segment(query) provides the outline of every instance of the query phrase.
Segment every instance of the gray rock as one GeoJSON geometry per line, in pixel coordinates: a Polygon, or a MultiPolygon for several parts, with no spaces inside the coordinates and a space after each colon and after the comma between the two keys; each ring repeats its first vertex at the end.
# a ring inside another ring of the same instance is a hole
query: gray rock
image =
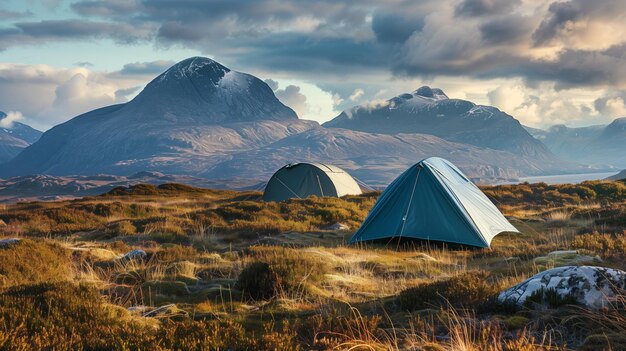
{"type": "Polygon", "coordinates": [[[540,273],[523,282],[500,293],[498,297],[499,301],[512,301],[518,304],[523,305],[529,297],[538,291],[543,291],[545,297],[545,292],[552,289],[562,297],[570,296],[576,299],[580,305],[593,309],[599,309],[607,306],[613,298],[626,288],[626,272],[608,268],[592,266],[566,266],[552,269],[540,273]]]}
{"type": "Polygon", "coordinates": [[[0,239],[0,248],[5,248],[20,241],[22,239],[16,238],[6,238],[4,239],[0,239]]]}
{"type": "Polygon", "coordinates": [[[147,258],[147,254],[145,251],[137,249],[138,250],[134,250],[130,251],[121,257],[122,260],[143,260],[147,258]]]}
{"type": "Polygon", "coordinates": [[[334,224],[327,227],[326,229],[328,230],[337,231],[341,231],[350,230],[350,227],[347,225],[346,224],[337,222],[337,223],[334,224]]]}

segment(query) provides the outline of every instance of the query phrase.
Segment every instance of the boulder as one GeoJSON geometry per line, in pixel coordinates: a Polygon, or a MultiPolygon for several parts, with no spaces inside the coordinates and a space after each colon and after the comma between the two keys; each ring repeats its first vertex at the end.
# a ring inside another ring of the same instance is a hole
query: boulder
{"type": "Polygon", "coordinates": [[[0,239],[0,248],[5,248],[20,241],[22,239],[16,238],[6,238],[4,239],[0,239]]]}
{"type": "Polygon", "coordinates": [[[529,297],[533,296],[533,300],[545,306],[548,292],[552,292],[565,301],[573,301],[588,308],[595,309],[606,307],[615,296],[623,292],[626,287],[626,272],[614,269],[592,266],[565,266],[544,271],[500,293],[498,299],[502,302],[513,302],[523,306],[529,297]]]}

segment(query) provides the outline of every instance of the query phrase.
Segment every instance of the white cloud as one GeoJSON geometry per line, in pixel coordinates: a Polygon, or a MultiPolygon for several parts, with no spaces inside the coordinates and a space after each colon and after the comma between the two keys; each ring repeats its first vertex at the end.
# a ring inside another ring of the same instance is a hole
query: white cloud
{"type": "Polygon", "coordinates": [[[14,123],[15,122],[24,120],[24,117],[22,113],[18,111],[9,111],[4,118],[0,119],[0,127],[5,128],[12,128],[14,123]]]}
{"type": "Polygon", "coordinates": [[[283,89],[279,89],[275,91],[276,97],[284,104],[292,108],[296,112],[298,116],[302,116],[306,114],[308,109],[307,102],[307,97],[300,92],[300,87],[293,85],[289,85],[283,89]]]}
{"type": "Polygon", "coordinates": [[[352,101],[356,101],[363,97],[364,93],[363,89],[359,88],[358,88],[353,91],[349,98],[352,101]]]}
{"type": "Polygon", "coordinates": [[[0,63],[0,110],[6,110],[19,111],[25,115],[23,122],[39,129],[45,130],[57,124],[65,121],[77,115],[103,106],[126,101],[126,96],[118,92],[145,84],[151,78],[146,76],[129,76],[106,72],[94,71],[86,67],[59,68],[46,65],[28,65],[4,63],[0,63]]]}

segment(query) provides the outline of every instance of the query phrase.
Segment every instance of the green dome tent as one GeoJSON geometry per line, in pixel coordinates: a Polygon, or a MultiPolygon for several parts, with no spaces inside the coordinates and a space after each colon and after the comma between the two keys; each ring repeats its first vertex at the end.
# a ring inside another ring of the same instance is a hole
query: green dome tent
{"type": "Polygon", "coordinates": [[[360,188],[356,181],[346,172],[340,168],[335,166],[318,163],[295,163],[286,165],[277,171],[270,179],[265,189],[263,196],[263,201],[283,201],[292,198],[305,198],[313,195],[323,197],[340,197],[346,195],[357,195],[362,193],[360,188]]]}
{"type": "Polygon", "coordinates": [[[482,247],[489,247],[493,237],[503,232],[520,232],[512,226],[490,200],[456,167],[446,160],[434,157],[426,159],[412,166],[392,182],[381,195],[366,219],[351,239],[350,243],[387,238],[410,238],[482,247]]]}

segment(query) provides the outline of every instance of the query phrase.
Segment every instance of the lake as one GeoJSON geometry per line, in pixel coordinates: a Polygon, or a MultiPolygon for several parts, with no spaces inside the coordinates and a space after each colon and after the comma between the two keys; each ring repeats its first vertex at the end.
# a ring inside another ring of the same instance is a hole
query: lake
{"type": "Polygon", "coordinates": [[[508,184],[514,184],[526,182],[531,183],[536,183],[543,182],[549,184],[564,184],[569,183],[574,184],[583,182],[589,180],[599,180],[604,179],[617,174],[619,172],[604,172],[600,173],[594,173],[572,174],[553,175],[545,176],[522,177],[516,182],[505,183],[508,184]]]}

